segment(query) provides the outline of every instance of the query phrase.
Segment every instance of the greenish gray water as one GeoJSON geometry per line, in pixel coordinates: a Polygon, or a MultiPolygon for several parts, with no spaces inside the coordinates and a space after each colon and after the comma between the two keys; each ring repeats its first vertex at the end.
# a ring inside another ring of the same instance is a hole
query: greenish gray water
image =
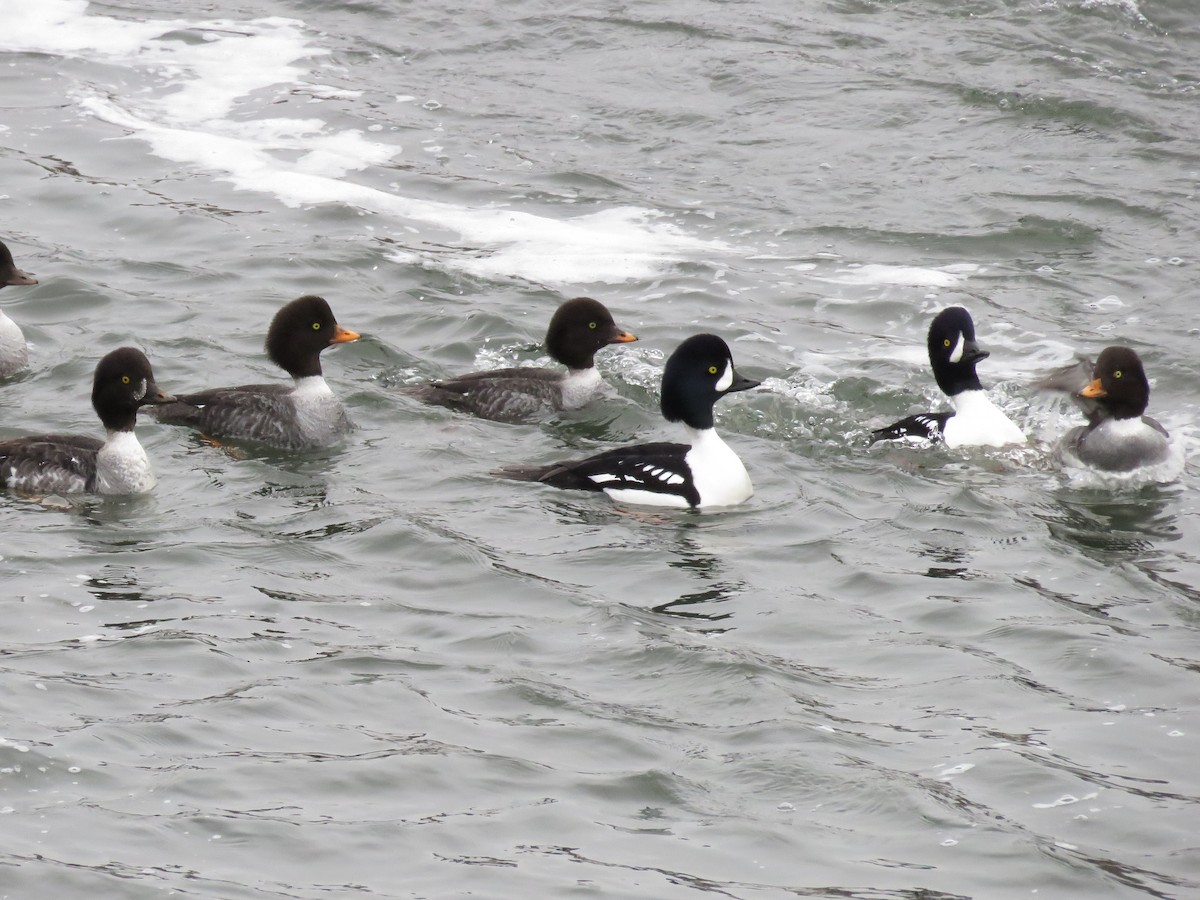
{"type": "Polygon", "coordinates": [[[0,293],[32,344],[30,370],[0,384],[1,432],[99,430],[87,400],[94,360],[124,342],[143,347],[168,391],[276,378],[260,347],[273,310],[300,293],[321,293],[362,340],[325,353],[326,375],[359,426],[345,446],[317,454],[227,453],[153,422],[138,428],[161,482],[146,498],[81,500],[64,511],[12,497],[1,501],[4,636],[0,643],[0,897],[689,897],[1185,897],[1197,895],[1198,510],[1194,464],[1166,485],[1083,484],[1059,470],[1047,448],[1073,414],[1027,388],[1035,371],[1117,342],[1138,348],[1154,383],[1151,408],[1194,460],[1199,33],[1191,3],[986,0],[911,3],[562,5],[250,3],[111,5],[52,0],[6,12],[0,51],[0,235],[42,284],[0,293]],[[718,423],[751,472],[758,493],[743,507],[702,515],[644,510],[492,478],[492,468],[675,434],[656,414],[661,361],[686,334],[719,332],[763,388],[723,400],[718,423]],[[601,355],[612,398],[579,412],[520,427],[466,419],[397,396],[406,381],[538,357],[546,320],[565,296],[597,296],[642,340],[601,355]],[[941,402],[923,359],[928,318],[954,302],[970,307],[991,354],[980,375],[1036,442],[1020,452],[957,452],[863,447],[867,428],[941,402]]]}

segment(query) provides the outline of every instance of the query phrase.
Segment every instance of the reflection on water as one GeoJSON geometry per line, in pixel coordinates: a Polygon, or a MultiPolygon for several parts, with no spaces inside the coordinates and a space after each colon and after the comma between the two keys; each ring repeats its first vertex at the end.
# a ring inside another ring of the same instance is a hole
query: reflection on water
{"type": "Polygon", "coordinates": [[[1046,524],[1051,536],[1097,560],[1138,562],[1153,557],[1162,544],[1178,541],[1182,535],[1175,516],[1181,493],[1180,487],[1151,485],[1123,495],[1104,492],[1058,491],[1052,498],[1055,503],[1044,502],[1032,512],[1046,524]]]}

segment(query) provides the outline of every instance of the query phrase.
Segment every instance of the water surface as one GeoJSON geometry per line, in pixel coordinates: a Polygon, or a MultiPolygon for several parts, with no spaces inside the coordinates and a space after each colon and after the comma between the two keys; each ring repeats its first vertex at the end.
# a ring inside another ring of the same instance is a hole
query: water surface
{"type": "Polygon", "coordinates": [[[0,384],[0,431],[99,430],[87,400],[94,361],[121,343],[143,347],[168,391],[276,379],[261,342],[274,309],[301,293],[321,293],[362,340],[325,353],[326,375],[359,426],[345,446],[303,456],[223,451],[178,428],[140,426],[161,482],[147,497],[82,500],[65,509],[13,497],[0,502],[5,619],[0,724],[0,897],[697,897],[1196,897],[1199,510],[1194,462],[1166,484],[1098,485],[1061,472],[1048,448],[1075,414],[1027,387],[1033,373],[1117,342],[1137,348],[1153,380],[1152,409],[1195,461],[1197,209],[1200,33],[1190,1],[992,0],[914,2],[563,4],[244,2],[121,4],[48,0],[6,10],[0,52],[0,234],[41,284],[0,294],[32,344],[31,369],[0,384]],[[491,477],[493,467],[675,435],[656,413],[662,360],[684,336],[707,329],[729,339],[739,367],[765,387],[721,401],[719,426],[746,462],[758,492],[744,507],[702,515],[642,510],[491,477]],[[612,397],[585,410],[517,427],[464,418],[398,397],[396,385],[478,367],[537,361],[546,321],[564,297],[597,296],[642,340],[601,354],[612,397]],[[942,403],[926,367],[923,335],[932,314],[951,303],[968,306],[992,355],[979,369],[994,396],[1035,440],[1019,452],[864,448],[868,428],[942,403]]]}

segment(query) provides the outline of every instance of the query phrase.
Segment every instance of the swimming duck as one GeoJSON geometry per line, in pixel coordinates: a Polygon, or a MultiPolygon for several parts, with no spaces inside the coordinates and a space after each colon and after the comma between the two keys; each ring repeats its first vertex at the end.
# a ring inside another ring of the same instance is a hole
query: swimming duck
{"type": "Polygon", "coordinates": [[[471,373],[426,384],[407,386],[401,392],[426,402],[462,410],[484,418],[510,422],[526,420],[544,409],[569,410],[582,407],[601,392],[602,381],[594,363],[595,352],[607,345],[637,341],[634,335],[619,328],[607,308],[595,299],[581,297],[567,301],[558,307],[549,324],[545,341],[546,350],[552,358],[566,367],[566,372],[536,367],[521,367],[471,373]]]}
{"type": "Polygon", "coordinates": [[[269,358],[293,377],[293,384],[261,384],[216,388],[177,396],[177,402],[156,408],[153,412],[160,422],[190,426],[215,439],[251,440],[289,451],[330,445],[352,428],[342,402],[335,396],[323,377],[320,355],[328,346],[358,340],[359,334],[339,326],[326,300],[310,294],[289,302],[276,313],[268,330],[265,346],[269,358]]]}
{"type": "Polygon", "coordinates": [[[1142,362],[1136,352],[1129,347],[1114,346],[1103,349],[1095,364],[1091,380],[1074,396],[1088,418],[1088,424],[1071,429],[1059,443],[1060,453],[1065,461],[1108,472],[1127,472],[1166,461],[1170,451],[1168,432],[1157,420],[1144,414],[1148,404],[1150,388],[1142,362]]]}
{"type": "MultiPolygon", "coordinates": [[[[28,348],[23,334],[19,326],[2,311],[0,311],[0,376],[5,376],[25,368],[28,363],[28,348]]],[[[17,268],[10,250],[4,242],[0,241],[0,288],[7,286],[25,286],[38,284],[37,278],[17,268]]]]}
{"type": "Polygon", "coordinates": [[[687,444],[665,442],[635,445],[609,450],[585,459],[540,466],[515,466],[502,468],[497,474],[518,480],[539,482],[559,488],[602,491],[614,500],[659,506],[700,508],[735,505],[745,501],[754,493],[752,483],[741,460],[715,431],[713,410],[716,400],[727,394],[757,386],[760,382],[741,377],[735,369],[727,343],[713,334],[700,334],[688,338],[669,356],[662,378],[661,412],[667,421],[683,423],[690,440],[687,444]]]}
{"type": "Polygon", "coordinates": [[[1026,443],[1026,436],[987,396],[976,372],[976,364],[991,355],[977,343],[973,319],[963,307],[950,307],[940,312],[931,323],[927,338],[929,358],[938,386],[948,397],[954,409],[950,412],[923,413],[910,416],[891,425],[873,431],[871,442],[900,439],[934,441],[940,440],[952,448],[967,446],[1001,446],[1026,443]]]}
{"type": "Polygon", "coordinates": [[[0,485],[12,490],[42,493],[71,493],[84,492],[117,495],[147,492],[155,486],[155,478],[148,459],[134,432],[137,410],[143,406],[167,403],[174,400],[156,385],[150,363],[139,349],[124,347],[107,354],[97,365],[93,378],[92,405],[108,433],[105,441],[84,435],[58,434],[26,436],[0,441],[0,485]]]}

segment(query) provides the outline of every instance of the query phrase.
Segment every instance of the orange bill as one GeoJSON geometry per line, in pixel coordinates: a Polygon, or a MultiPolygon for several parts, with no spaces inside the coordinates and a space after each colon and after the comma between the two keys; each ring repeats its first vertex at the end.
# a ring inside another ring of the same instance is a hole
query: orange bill
{"type": "Polygon", "coordinates": [[[625,343],[637,341],[637,337],[631,333],[624,331],[619,331],[610,339],[609,343],[625,343]]]}
{"type": "Polygon", "coordinates": [[[338,325],[334,335],[331,339],[330,343],[335,344],[355,341],[359,339],[360,335],[355,332],[338,325]]]}
{"type": "Polygon", "coordinates": [[[1098,398],[1107,396],[1106,392],[1103,387],[1100,379],[1096,378],[1090,382],[1087,386],[1080,391],[1080,396],[1087,398],[1098,398]]]}

